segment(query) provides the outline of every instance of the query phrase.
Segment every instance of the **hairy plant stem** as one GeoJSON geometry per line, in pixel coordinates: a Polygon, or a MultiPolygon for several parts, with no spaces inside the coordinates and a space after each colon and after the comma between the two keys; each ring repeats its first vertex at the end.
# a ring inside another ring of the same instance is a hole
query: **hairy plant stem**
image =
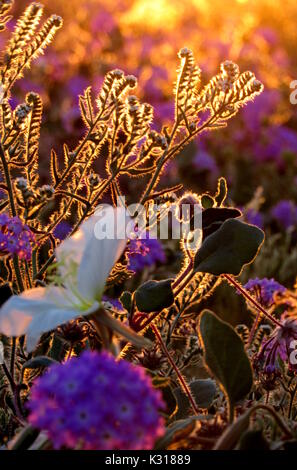
{"type": "Polygon", "coordinates": [[[262,312],[258,311],[249,334],[248,341],[248,347],[250,347],[252,343],[256,330],[258,327],[260,323],[261,319],[261,313],[262,312]]]}
{"type": "Polygon", "coordinates": [[[4,175],[8,193],[10,203],[10,207],[12,215],[12,216],[16,216],[17,214],[14,196],[13,188],[10,176],[8,164],[6,160],[5,153],[1,142],[0,145],[0,155],[3,168],[4,175]]]}
{"type": "Polygon", "coordinates": [[[228,280],[228,282],[232,284],[246,299],[250,302],[265,316],[273,323],[279,327],[282,327],[283,325],[265,310],[248,292],[231,276],[227,274],[222,275],[228,280]]]}
{"type": "Polygon", "coordinates": [[[294,401],[297,391],[297,382],[293,390],[291,391],[290,392],[290,401],[288,411],[288,419],[291,419],[293,405],[294,401]]]}
{"type": "MultiPolygon", "coordinates": [[[[0,156],[2,164],[5,180],[7,188],[10,205],[10,209],[13,217],[17,216],[16,206],[15,203],[13,187],[10,176],[8,164],[6,160],[5,154],[2,143],[0,143],[0,156]]],[[[13,263],[19,292],[22,292],[24,289],[19,263],[17,256],[13,256],[13,263]]]]}
{"type": "Polygon", "coordinates": [[[170,149],[170,147],[174,140],[177,131],[182,121],[183,120],[178,119],[175,123],[171,132],[168,145],[163,154],[160,158],[155,171],[150,180],[143,194],[135,212],[133,216],[134,218],[138,213],[138,209],[144,202],[144,201],[148,200],[151,193],[154,189],[158,180],[160,174],[166,162],[175,154],[180,150],[191,140],[197,135],[211,125],[219,116],[222,110],[223,106],[218,112],[210,117],[206,122],[199,127],[193,132],[189,132],[188,129],[189,134],[178,144],[170,149]]]}
{"type": "Polygon", "coordinates": [[[183,280],[182,278],[182,282],[180,282],[176,291],[174,291],[174,296],[177,297],[187,285],[192,279],[194,277],[195,273],[194,274],[192,270],[190,270],[184,278],[183,280]]]}
{"type": "Polygon", "coordinates": [[[190,261],[188,265],[174,281],[172,284],[172,288],[175,289],[188,275],[192,270],[193,268],[193,261],[190,261]]]}
{"type": "Polygon", "coordinates": [[[11,373],[4,362],[1,364],[3,371],[9,383],[13,397],[13,402],[17,418],[22,422],[23,422],[23,416],[22,407],[19,394],[19,389],[17,384],[16,384],[14,379],[11,373]]]}
{"type": "Polygon", "coordinates": [[[192,408],[195,415],[199,415],[199,411],[195,402],[193,398],[189,387],[174,361],[169,352],[162,338],[156,325],[152,324],[151,327],[160,345],[170,364],[174,370],[182,387],[184,392],[187,396],[191,405],[192,408]]]}
{"type": "MultiPolygon", "coordinates": [[[[100,191],[95,197],[89,204],[84,211],[83,215],[82,216],[77,222],[72,229],[71,234],[70,232],[69,236],[72,236],[77,230],[81,224],[86,218],[89,214],[89,207],[92,207],[106,190],[110,184],[116,176],[117,175],[112,175],[102,186],[102,188],[100,188],[100,191]]],[[[54,260],[55,258],[55,254],[52,254],[40,269],[40,270],[33,275],[33,280],[35,280],[40,279],[50,265],[54,260]]],[[[37,265],[36,261],[34,265],[37,265]]]]}
{"type": "MultiPolygon", "coordinates": [[[[12,343],[10,361],[10,373],[4,363],[2,366],[4,371],[9,381],[14,397],[16,411],[20,419],[22,416],[21,410],[19,406],[19,400],[20,402],[19,393],[17,387],[14,381],[14,375],[16,355],[16,338],[12,338],[12,343]]],[[[10,209],[13,216],[15,217],[17,213],[15,204],[13,188],[10,176],[8,164],[6,160],[5,153],[1,142],[0,145],[0,155],[5,178],[6,185],[8,189],[8,193],[10,204],[10,209]]],[[[14,255],[12,260],[17,284],[19,293],[24,291],[24,286],[20,269],[18,256],[14,255]]]]}

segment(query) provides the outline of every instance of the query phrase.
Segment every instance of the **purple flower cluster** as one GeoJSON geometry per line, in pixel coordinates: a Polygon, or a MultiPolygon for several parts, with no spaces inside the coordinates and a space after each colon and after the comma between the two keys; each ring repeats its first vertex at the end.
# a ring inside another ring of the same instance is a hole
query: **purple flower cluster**
{"type": "Polygon", "coordinates": [[[297,207],[292,201],[288,200],[281,200],[273,207],[271,213],[272,215],[279,223],[284,229],[287,229],[291,227],[297,226],[297,207]]]}
{"type": "Polygon", "coordinates": [[[129,269],[135,272],[141,272],[145,267],[149,267],[158,262],[161,263],[165,263],[166,259],[164,251],[162,246],[159,240],[155,239],[144,238],[138,239],[132,240],[131,239],[127,250],[128,258],[128,269],[129,269]]]}
{"type": "Polygon", "coordinates": [[[46,431],[56,449],[65,448],[92,450],[130,450],[151,449],[156,441],[164,432],[164,422],[158,411],[165,407],[159,391],[153,388],[150,378],[146,375],[144,369],[122,360],[116,361],[114,357],[105,352],[100,353],[85,351],[81,356],[71,359],[65,363],[54,365],[42,376],[35,381],[31,391],[31,398],[28,404],[30,410],[29,421],[33,426],[46,431]]]}
{"type": "Polygon", "coordinates": [[[297,323],[295,319],[288,319],[284,321],[283,325],[276,328],[270,338],[264,342],[260,351],[257,357],[257,364],[263,364],[263,369],[266,374],[275,375],[280,368],[279,359],[287,364],[288,364],[290,370],[297,371],[297,354],[294,353],[295,347],[297,343],[297,323]]]}
{"type": "Polygon", "coordinates": [[[254,279],[250,279],[244,286],[245,289],[254,295],[257,299],[263,306],[268,308],[273,304],[274,300],[274,294],[280,294],[286,291],[286,288],[273,279],[264,278],[262,279],[256,278],[254,279]]]}
{"type": "Polygon", "coordinates": [[[21,220],[17,217],[11,217],[4,213],[0,215],[0,252],[4,254],[16,255],[23,259],[28,260],[31,258],[32,250],[32,245],[35,241],[35,237],[27,225],[23,224],[21,220]]]}

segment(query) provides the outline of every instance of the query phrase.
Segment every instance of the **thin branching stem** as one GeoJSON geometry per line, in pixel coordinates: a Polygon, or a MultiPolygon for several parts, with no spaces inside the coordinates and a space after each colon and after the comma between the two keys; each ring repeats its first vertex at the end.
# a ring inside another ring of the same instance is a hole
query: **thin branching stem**
{"type": "Polygon", "coordinates": [[[176,374],[184,392],[188,398],[192,408],[195,415],[199,415],[199,411],[195,402],[192,395],[189,387],[170,354],[162,338],[156,325],[152,324],[151,326],[154,333],[160,345],[170,364],[174,370],[176,374]]]}
{"type": "Polygon", "coordinates": [[[228,280],[228,282],[232,284],[245,298],[255,306],[258,311],[259,311],[273,323],[279,327],[282,327],[283,325],[265,310],[248,292],[231,276],[227,274],[222,275],[228,280]]]}

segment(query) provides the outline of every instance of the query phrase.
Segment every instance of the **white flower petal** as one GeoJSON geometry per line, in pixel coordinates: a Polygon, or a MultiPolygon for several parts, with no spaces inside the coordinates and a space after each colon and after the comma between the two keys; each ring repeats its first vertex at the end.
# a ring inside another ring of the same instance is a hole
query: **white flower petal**
{"type": "Polygon", "coordinates": [[[59,271],[62,276],[66,273],[69,268],[69,263],[73,262],[79,265],[81,261],[82,256],[86,246],[90,239],[94,231],[94,227],[98,219],[94,215],[87,220],[88,221],[83,222],[77,232],[70,237],[61,242],[61,244],[56,248],[55,252],[56,258],[58,262],[63,262],[62,266],[59,266],[59,271]]]}
{"type": "Polygon", "coordinates": [[[47,289],[40,287],[28,290],[17,296],[15,295],[9,298],[7,302],[4,303],[0,311],[0,332],[8,336],[20,336],[26,333],[29,326],[32,320],[33,316],[37,315],[41,313],[45,313],[52,307],[53,301],[47,297],[47,289]]]}
{"type": "Polygon", "coordinates": [[[99,309],[99,305],[96,301],[88,310],[83,311],[72,308],[63,309],[54,307],[47,311],[47,313],[43,315],[38,315],[33,318],[27,330],[27,349],[29,353],[34,349],[37,344],[40,337],[43,333],[53,330],[60,325],[64,324],[71,320],[75,319],[81,316],[85,316],[95,312],[99,309]]]}
{"type": "Polygon", "coordinates": [[[49,289],[40,287],[28,290],[17,296],[12,296],[2,307],[0,311],[0,332],[8,336],[15,336],[28,335],[29,343],[28,351],[31,351],[41,335],[46,332],[54,329],[59,325],[81,316],[95,312],[99,308],[99,304],[96,302],[87,310],[76,309],[67,299],[69,293],[64,289],[52,286],[49,289]]]}
{"type": "Polygon", "coordinates": [[[77,282],[78,288],[83,297],[87,299],[93,299],[100,300],[105,286],[106,280],[112,268],[123,252],[127,243],[126,232],[126,221],[124,216],[123,209],[117,208],[108,212],[108,217],[103,220],[97,220],[92,230],[92,234],[86,246],[79,266],[77,282]],[[114,221],[118,221],[117,228],[113,238],[106,238],[100,239],[96,238],[95,229],[97,234],[101,232],[100,227],[107,224],[109,220],[112,225],[114,221]]]}

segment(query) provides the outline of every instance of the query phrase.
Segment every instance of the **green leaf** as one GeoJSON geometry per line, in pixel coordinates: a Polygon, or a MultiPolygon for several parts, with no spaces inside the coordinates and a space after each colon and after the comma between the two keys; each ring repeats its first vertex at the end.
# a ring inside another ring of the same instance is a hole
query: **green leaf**
{"type": "Polygon", "coordinates": [[[238,448],[239,448],[239,450],[270,450],[270,447],[268,442],[263,434],[263,433],[262,429],[258,429],[254,430],[248,430],[241,435],[238,448]]]}
{"type": "Polygon", "coordinates": [[[177,404],[176,398],[173,392],[171,384],[171,380],[169,377],[155,376],[152,380],[153,386],[161,391],[163,398],[163,399],[166,404],[166,408],[165,412],[170,418],[171,419],[176,413],[178,409],[177,404]]]}
{"type": "Polygon", "coordinates": [[[130,292],[126,291],[125,291],[121,294],[120,299],[119,299],[124,308],[129,312],[131,311],[132,301],[132,295],[130,292]]]}
{"type": "Polygon", "coordinates": [[[252,262],[256,256],[264,240],[264,232],[255,226],[247,224],[236,219],[228,219],[222,224],[220,228],[206,238],[202,244],[195,257],[194,263],[195,271],[200,272],[209,273],[218,276],[222,274],[232,274],[236,276],[240,274],[244,266],[252,262]]]}
{"type": "Polygon", "coordinates": [[[158,440],[156,444],[154,449],[158,450],[165,449],[172,443],[180,440],[185,438],[193,431],[195,427],[195,423],[198,421],[203,421],[208,419],[205,415],[197,415],[183,420],[179,420],[169,425],[164,436],[158,440]]]}
{"type": "Polygon", "coordinates": [[[206,194],[202,194],[201,199],[201,204],[204,209],[207,209],[213,207],[214,203],[215,205],[215,200],[210,195],[206,194]]]}
{"type": "Polygon", "coordinates": [[[42,367],[48,367],[52,365],[52,364],[56,364],[59,362],[52,358],[45,356],[37,356],[27,361],[23,364],[23,370],[26,369],[34,369],[42,367]]]}
{"type": "Polygon", "coordinates": [[[202,215],[202,228],[204,229],[214,223],[220,222],[222,223],[228,219],[238,218],[238,217],[242,216],[242,214],[240,210],[236,208],[230,207],[213,207],[215,208],[210,208],[203,210],[202,215]]]}
{"type": "MultiPolygon", "coordinates": [[[[215,396],[216,392],[216,387],[215,382],[211,379],[197,379],[190,383],[189,384],[190,389],[195,402],[199,408],[208,408],[211,404],[215,396]]],[[[175,416],[176,419],[183,419],[187,417],[191,414],[190,407],[189,399],[188,398],[180,387],[179,387],[174,390],[174,394],[176,398],[178,406],[178,411],[175,416]]]]}
{"type": "Polygon", "coordinates": [[[203,237],[203,241],[211,234],[218,230],[222,226],[223,222],[229,219],[237,218],[242,216],[242,212],[237,209],[232,207],[216,207],[207,209],[202,212],[202,221],[203,237]]]}
{"type": "Polygon", "coordinates": [[[142,312],[148,313],[161,310],[168,307],[172,305],[174,301],[174,297],[173,292],[171,287],[172,279],[165,280],[159,281],[152,280],[146,282],[138,288],[135,292],[135,300],[138,310],[142,312]]]}
{"type": "Polygon", "coordinates": [[[229,402],[229,410],[232,413],[235,403],[244,398],[249,392],[253,383],[253,378],[251,365],[245,351],[244,346],[240,338],[233,328],[227,323],[221,320],[212,312],[204,310],[201,315],[199,323],[199,336],[204,352],[204,360],[207,367],[218,382],[229,402]]]}
{"type": "Polygon", "coordinates": [[[226,428],[217,441],[214,447],[214,450],[233,450],[241,436],[249,427],[250,421],[250,417],[252,412],[252,408],[247,411],[226,428]]]}

